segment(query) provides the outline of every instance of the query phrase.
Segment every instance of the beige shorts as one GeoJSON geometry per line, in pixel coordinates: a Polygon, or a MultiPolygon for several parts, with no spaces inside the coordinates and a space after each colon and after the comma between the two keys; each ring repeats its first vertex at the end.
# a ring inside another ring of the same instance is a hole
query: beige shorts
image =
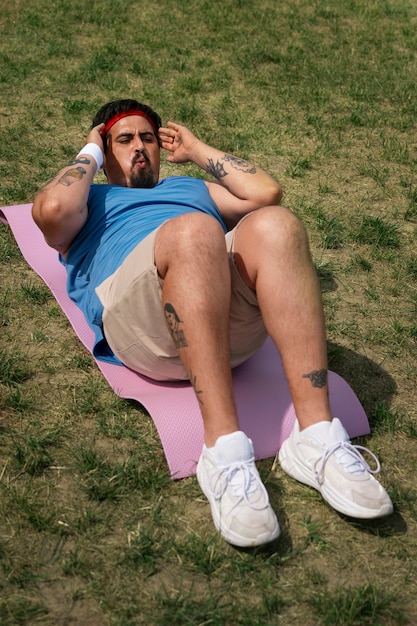
{"type": "MultiPolygon", "coordinates": [[[[96,289],[97,294],[104,307],[103,318],[103,328],[106,339],[112,351],[126,366],[155,380],[186,380],[188,376],[182,364],[167,325],[162,305],[162,291],[163,281],[158,275],[154,260],[154,245],[157,229],[142,241],[128,256],[119,268],[96,289]]],[[[257,302],[256,294],[248,287],[241,277],[235,265],[233,251],[234,236],[239,224],[233,230],[225,235],[229,258],[232,284],[230,318],[230,334],[231,366],[235,367],[245,361],[263,345],[267,334],[257,302]]]]}

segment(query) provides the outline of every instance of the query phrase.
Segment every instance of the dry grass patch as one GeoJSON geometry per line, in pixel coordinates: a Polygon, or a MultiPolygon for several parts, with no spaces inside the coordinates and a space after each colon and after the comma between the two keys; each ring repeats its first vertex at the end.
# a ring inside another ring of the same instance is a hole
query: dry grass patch
{"type": "MultiPolygon", "coordinates": [[[[263,550],[239,551],[225,544],[215,534],[207,505],[194,478],[172,483],[154,425],[140,406],[116,399],[40,279],[27,267],[7,227],[0,227],[0,622],[6,626],[21,624],[68,624],[126,626],[138,624],[297,625],[390,626],[416,623],[416,455],[417,229],[416,144],[416,6],[409,0],[376,2],[301,0],[280,2],[247,0],[124,3],[120,0],[57,2],[0,2],[0,79],[1,85],[0,206],[33,201],[34,194],[83,144],[94,111],[105,101],[119,97],[139,97],[159,110],[164,118],[185,123],[208,142],[253,160],[276,176],[285,189],[285,204],[305,222],[322,287],[328,328],[330,367],[351,383],[369,415],[373,435],[360,441],[374,450],[383,462],[382,478],[396,505],[392,518],[361,524],[331,512],[315,492],[292,481],[268,460],[259,464],[282,527],[280,540],[263,550]]],[[[200,174],[195,167],[173,167],[163,162],[162,176],[181,173],[200,174]]]]}

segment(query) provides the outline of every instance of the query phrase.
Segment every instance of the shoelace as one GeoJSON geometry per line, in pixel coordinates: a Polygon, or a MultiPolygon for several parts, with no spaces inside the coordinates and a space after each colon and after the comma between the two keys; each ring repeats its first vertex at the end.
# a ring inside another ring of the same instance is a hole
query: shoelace
{"type": "Polygon", "coordinates": [[[233,488],[234,495],[238,498],[230,510],[230,513],[243,499],[253,510],[261,510],[267,508],[269,501],[266,489],[262,482],[254,472],[250,466],[254,459],[247,462],[235,462],[224,468],[216,471],[215,484],[215,488],[211,493],[218,501],[225,493],[229,485],[233,488]],[[263,496],[263,502],[260,506],[256,505],[250,501],[249,494],[254,492],[259,489],[263,496]],[[237,482],[233,483],[233,481],[238,471],[242,478],[237,482]]]}
{"type": "Polygon", "coordinates": [[[356,471],[366,471],[372,474],[377,474],[380,470],[380,463],[375,454],[364,446],[356,445],[344,441],[342,442],[337,442],[328,447],[323,454],[314,464],[314,471],[315,477],[320,485],[324,483],[324,471],[326,463],[333,454],[338,451],[345,451],[347,458],[344,462],[340,455],[337,462],[345,466],[346,469],[350,474],[355,472],[354,466],[360,465],[356,471]],[[372,469],[362,455],[360,450],[365,452],[372,457],[376,464],[376,469],[372,469]]]}

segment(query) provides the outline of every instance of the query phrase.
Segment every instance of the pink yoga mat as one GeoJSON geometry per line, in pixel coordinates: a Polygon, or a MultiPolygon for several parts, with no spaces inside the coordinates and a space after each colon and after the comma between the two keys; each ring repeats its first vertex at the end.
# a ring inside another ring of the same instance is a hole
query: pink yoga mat
{"type": "MultiPolygon", "coordinates": [[[[163,447],[172,478],[181,478],[194,474],[203,443],[203,432],[201,416],[192,388],[188,383],[162,383],[153,381],[122,366],[108,364],[97,360],[97,365],[116,394],[123,398],[136,400],[146,408],[156,425],[163,447]]],[[[289,435],[296,419],[280,358],[272,343],[269,339],[260,351],[245,363],[234,370],[233,382],[241,427],[253,441],[256,459],[274,457],[282,443],[289,435]]],[[[0,219],[10,226],[20,249],[27,262],[49,287],[82,342],[91,353],[94,336],[82,313],[66,294],[66,272],[58,260],[57,253],[46,244],[42,234],[33,221],[31,215],[31,203],[0,208],[0,219]]],[[[367,417],[357,397],[343,378],[333,372],[329,372],[330,399],[333,415],[339,417],[352,438],[368,434],[370,430],[367,417]]]]}

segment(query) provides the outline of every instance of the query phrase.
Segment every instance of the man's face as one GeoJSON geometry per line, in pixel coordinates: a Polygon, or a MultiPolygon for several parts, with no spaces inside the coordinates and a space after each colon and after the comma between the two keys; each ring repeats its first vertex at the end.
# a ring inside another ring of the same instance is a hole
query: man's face
{"type": "Polygon", "coordinates": [[[121,119],[114,124],[107,134],[107,150],[105,160],[105,170],[109,183],[129,187],[151,188],[158,182],[160,165],[160,148],[152,126],[143,116],[131,115],[121,119]]]}

